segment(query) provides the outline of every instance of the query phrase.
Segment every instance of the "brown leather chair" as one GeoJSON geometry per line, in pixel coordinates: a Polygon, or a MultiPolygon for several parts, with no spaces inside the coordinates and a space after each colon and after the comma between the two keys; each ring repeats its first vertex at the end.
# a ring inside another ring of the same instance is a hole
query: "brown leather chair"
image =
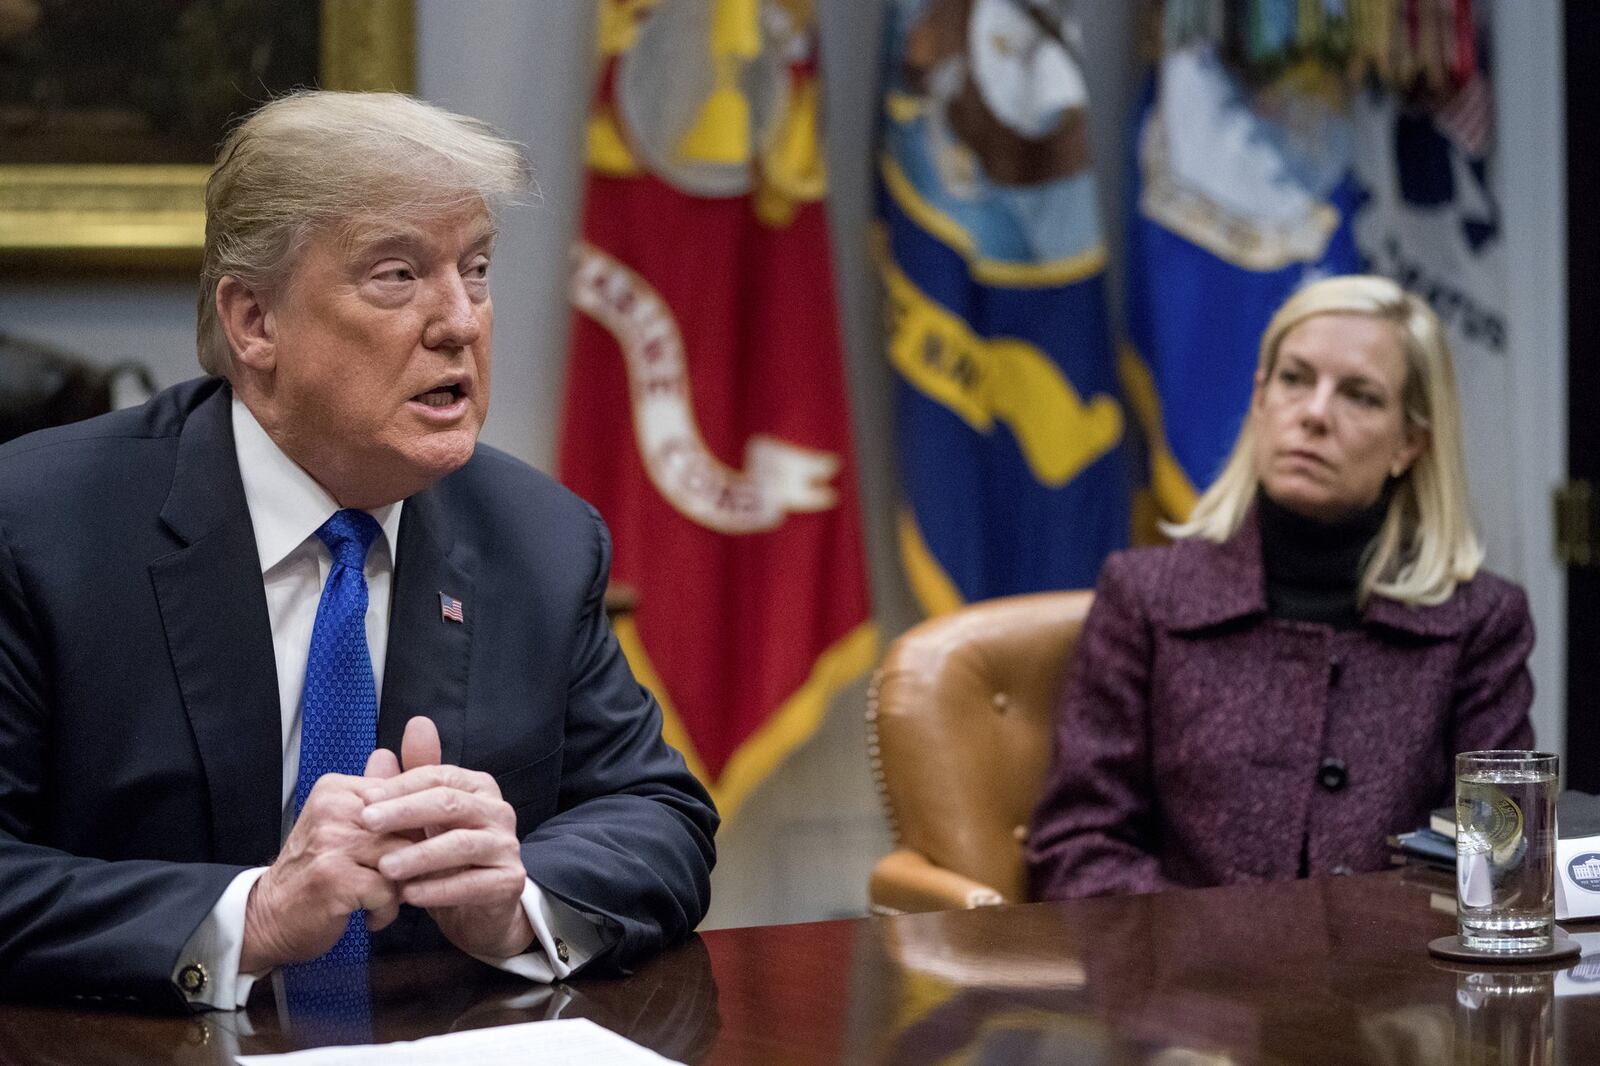
{"type": "Polygon", "coordinates": [[[1015,596],[977,603],[919,624],[895,641],[873,680],[868,703],[869,756],[898,848],[878,862],[870,878],[869,895],[875,913],[898,913],[984,906],[1027,899],[1022,847],[1029,819],[1041,791],[1051,756],[1052,725],[1068,667],[1092,599],[1092,591],[1068,591],[1015,596]]]}

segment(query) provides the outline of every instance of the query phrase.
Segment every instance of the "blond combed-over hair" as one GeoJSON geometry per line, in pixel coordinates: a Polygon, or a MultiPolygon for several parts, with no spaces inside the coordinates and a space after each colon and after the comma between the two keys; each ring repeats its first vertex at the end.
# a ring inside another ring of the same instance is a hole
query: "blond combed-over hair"
{"type": "Polygon", "coordinates": [[[352,234],[357,227],[386,219],[446,214],[479,202],[493,221],[499,210],[530,190],[531,169],[522,148],[484,123],[398,93],[300,91],[268,102],[232,130],[223,142],[206,186],[206,227],[197,326],[197,353],[205,372],[228,377],[232,353],[216,313],[216,294],[220,278],[231,274],[257,293],[270,294],[285,283],[305,242],[316,233],[352,234]]]}
{"type": "MultiPolygon", "coordinates": [[[[1274,314],[1260,342],[1256,389],[1271,377],[1283,337],[1308,318],[1328,314],[1364,315],[1392,323],[1406,360],[1402,410],[1409,425],[1428,434],[1426,445],[1411,466],[1390,485],[1388,510],[1364,562],[1358,594],[1361,603],[1374,593],[1408,604],[1438,604],[1449,598],[1458,584],[1474,578],[1485,554],[1473,526],[1462,444],[1461,423],[1452,358],[1442,324],[1426,302],[1385,277],[1352,275],[1323,279],[1301,288],[1274,314]]],[[[1224,542],[1236,532],[1253,504],[1259,484],[1255,454],[1257,443],[1253,407],[1220,474],[1199,499],[1187,522],[1166,527],[1168,535],[1224,542]]]]}

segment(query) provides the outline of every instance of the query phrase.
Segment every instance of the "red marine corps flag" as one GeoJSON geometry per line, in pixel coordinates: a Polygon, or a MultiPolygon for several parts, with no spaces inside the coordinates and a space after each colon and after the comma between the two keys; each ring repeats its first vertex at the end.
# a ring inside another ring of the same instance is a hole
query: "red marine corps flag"
{"type": "Polygon", "coordinates": [[[635,672],[662,702],[668,739],[682,751],[726,814],[817,727],[832,695],[870,665],[877,637],[869,619],[853,452],[826,230],[814,0],[602,0],[599,19],[600,77],[588,128],[587,202],[570,285],[575,321],[560,462],[563,480],[599,508],[615,536],[613,579],[639,589],[639,610],[616,628],[635,672]]]}

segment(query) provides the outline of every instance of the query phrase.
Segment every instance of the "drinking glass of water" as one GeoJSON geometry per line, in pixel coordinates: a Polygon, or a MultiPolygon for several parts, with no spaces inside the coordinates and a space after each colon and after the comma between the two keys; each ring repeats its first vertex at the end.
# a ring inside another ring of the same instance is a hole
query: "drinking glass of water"
{"type": "Polygon", "coordinates": [[[1528,751],[1478,751],[1456,755],[1457,892],[1459,941],[1464,948],[1510,954],[1544,951],[1553,946],[1554,910],[1555,807],[1558,771],[1556,754],[1528,751]]]}

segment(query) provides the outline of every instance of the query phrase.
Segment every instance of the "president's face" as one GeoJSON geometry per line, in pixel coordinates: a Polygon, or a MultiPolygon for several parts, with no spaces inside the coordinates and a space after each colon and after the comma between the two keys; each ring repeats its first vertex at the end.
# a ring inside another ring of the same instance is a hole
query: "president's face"
{"type": "Polygon", "coordinates": [[[290,278],[267,311],[274,363],[259,400],[250,406],[277,444],[346,507],[374,507],[402,499],[463,465],[472,454],[489,402],[492,321],[488,276],[493,227],[481,204],[459,212],[431,217],[374,220],[357,228],[353,240],[330,234],[315,234],[297,259],[290,278]]]}

